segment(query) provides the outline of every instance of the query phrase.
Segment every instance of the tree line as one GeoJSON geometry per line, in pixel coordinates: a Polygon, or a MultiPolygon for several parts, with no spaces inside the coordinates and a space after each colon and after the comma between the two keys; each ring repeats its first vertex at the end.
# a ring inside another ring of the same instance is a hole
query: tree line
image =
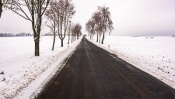
{"type": "Polygon", "coordinates": [[[50,4],[49,8],[46,12],[45,14],[48,20],[47,23],[48,21],[47,25],[50,29],[53,34],[53,43],[52,50],[54,50],[55,40],[57,34],[58,36],[61,41],[61,47],[63,47],[63,42],[65,38],[66,35],[68,35],[68,43],[69,45],[70,36],[75,37],[76,33],[79,36],[81,32],[81,28],[76,27],[77,25],[81,27],[82,26],[78,24],[74,25],[72,24],[71,26],[71,20],[73,16],[75,13],[74,6],[71,1],[72,0],[52,0],[52,2],[50,2],[50,4]],[[80,31],[73,32],[75,31],[73,31],[74,27],[75,29],[79,29],[80,31]]]}
{"type": "Polygon", "coordinates": [[[15,33],[17,34],[11,33],[0,33],[0,37],[13,37],[26,36],[34,36],[32,34],[28,33],[15,33]]]}
{"type": "Polygon", "coordinates": [[[71,26],[71,20],[73,16],[75,13],[74,6],[71,0],[3,0],[3,5],[0,0],[0,14],[1,16],[2,8],[2,4],[4,8],[12,11],[23,18],[31,22],[33,33],[34,40],[35,46],[35,56],[39,56],[40,54],[40,48],[39,43],[40,45],[41,28],[43,17],[44,16],[46,16],[48,21],[47,25],[51,30],[53,33],[53,43],[52,50],[54,50],[55,40],[56,35],[60,38],[61,42],[61,47],[63,47],[63,42],[67,33],[69,36],[73,36],[73,38],[74,40],[80,36],[81,34],[81,25],[77,23],[78,24],[72,24],[71,26]]]}
{"type": "Polygon", "coordinates": [[[90,18],[86,24],[86,29],[88,32],[88,36],[89,34],[90,40],[95,34],[97,37],[96,42],[98,42],[102,44],[104,43],[105,35],[106,32],[112,33],[110,32],[114,29],[113,27],[113,23],[111,19],[111,14],[109,10],[109,7],[102,6],[104,7],[98,7],[97,11],[95,11],[95,14],[94,12],[91,18],[90,18]],[[102,39],[101,37],[102,35],[102,39]]]}

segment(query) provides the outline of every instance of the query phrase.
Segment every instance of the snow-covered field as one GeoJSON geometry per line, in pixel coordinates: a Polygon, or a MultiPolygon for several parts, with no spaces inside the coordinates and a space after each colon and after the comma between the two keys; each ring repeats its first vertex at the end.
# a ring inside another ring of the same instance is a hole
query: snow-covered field
{"type": "Polygon", "coordinates": [[[114,53],[119,57],[124,60],[140,69],[152,75],[161,80],[172,87],[175,88],[175,43],[175,37],[166,36],[154,37],[132,37],[112,36],[108,36],[105,38],[104,45],[99,44],[94,41],[96,41],[95,36],[93,41],[92,39],[92,42],[105,49],[110,51],[110,52],[114,53]]]}
{"type": "MultiPolygon", "coordinates": [[[[4,37],[6,38],[1,37],[0,40],[0,99],[14,98],[19,99],[26,99],[33,98],[42,88],[47,82],[56,72],[61,70],[63,65],[63,60],[70,56],[74,50],[75,50],[81,39],[75,42],[69,46],[67,44],[67,39],[65,39],[63,48],[60,47],[60,40],[57,38],[54,51],[51,51],[52,43],[52,37],[42,37],[40,44],[40,57],[34,57],[34,46],[33,37],[4,37]]],[[[129,37],[111,36],[107,36],[104,41],[105,45],[97,44],[97,45],[117,55],[121,58],[140,69],[156,77],[174,88],[175,88],[175,50],[174,52],[175,46],[175,37],[129,37]]],[[[94,37],[94,44],[96,37],[94,37]]]]}
{"type": "Polygon", "coordinates": [[[77,41],[73,43],[68,46],[67,41],[67,39],[64,40],[64,46],[62,49],[60,46],[60,42],[59,38],[56,38],[55,50],[51,52],[52,44],[52,37],[46,37],[42,36],[40,42],[40,56],[35,58],[34,53],[34,44],[33,37],[0,37],[0,99],[4,99],[11,98],[15,96],[16,96],[17,99],[26,99],[31,97],[31,95],[38,94],[35,92],[39,92],[43,86],[48,80],[50,78],[58,71],[62,69],[63,60],[67,58],[76,48],[76,47],[80,41],[80,40],[77,41]]]}

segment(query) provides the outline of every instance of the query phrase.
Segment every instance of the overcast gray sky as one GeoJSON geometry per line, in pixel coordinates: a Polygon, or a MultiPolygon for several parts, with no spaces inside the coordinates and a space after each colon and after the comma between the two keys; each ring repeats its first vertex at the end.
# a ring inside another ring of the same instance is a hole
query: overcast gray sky
{"type": "MultiPolygon", "coordinates": [[[[111,16],[111,17],[113,21],[115,30],[113,30],[112,34],[115,35],[145,35],[175,35],[175,0],[72,0],[75,6],[76,13],[74,17],[73,18],[73,22],[75,23],[79,23],[84,27],[86,23],[93,13],[97,10],[97,6],[102,6],[104,5],[110,8],[111,16]]],[[[2,16],[0,20],[0,32],[12,32],[16,33],[21,32],[28,32],[32,33],[31,25],[30,22],[29,22],[14,14],[10,11],[4,10],[2,16]]],[[[46,33],[47,29],[43,27],[43,31],[41,31],[46,33]]],[[[83,28],[83,32],[85,32],[85,28],[83,28]]]]}

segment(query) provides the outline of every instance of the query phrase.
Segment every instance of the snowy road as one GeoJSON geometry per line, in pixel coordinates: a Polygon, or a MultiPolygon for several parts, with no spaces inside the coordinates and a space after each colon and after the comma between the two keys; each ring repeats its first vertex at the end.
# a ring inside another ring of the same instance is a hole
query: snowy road
{"type": "Polygon", "coordinates": [[[78,48],[75,52],[67,62],[67,63],[61,72],[48,83],[41,93],[37,98],[38,99],[115,99],[141,99],[153,99],[151,98],[158,99],[175,99],[175,90],[153,77],[146,73],[136,68],[120,59],[115,55],[111,54],[104,50],[87,41],[84,37],[78,48]]]}

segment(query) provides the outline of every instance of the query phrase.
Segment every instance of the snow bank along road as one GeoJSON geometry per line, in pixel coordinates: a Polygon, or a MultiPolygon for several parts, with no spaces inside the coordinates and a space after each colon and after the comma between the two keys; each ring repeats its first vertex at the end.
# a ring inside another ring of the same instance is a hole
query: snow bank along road
{"type": "Polygon", "coordinates": [[[175,90],[157,79],[146,73],[136,68],[131,65],[120,59],[115,55],[111,54],[104,50],[91,43],[84,38],[83,39],[77,49],[67,62],[62,71],[49,82],[43,90],[35,99],[115,99],[123,99],[121,98],[128,99],[153,99],[151,98],[158,99],[175,99],[175,90]]]}

